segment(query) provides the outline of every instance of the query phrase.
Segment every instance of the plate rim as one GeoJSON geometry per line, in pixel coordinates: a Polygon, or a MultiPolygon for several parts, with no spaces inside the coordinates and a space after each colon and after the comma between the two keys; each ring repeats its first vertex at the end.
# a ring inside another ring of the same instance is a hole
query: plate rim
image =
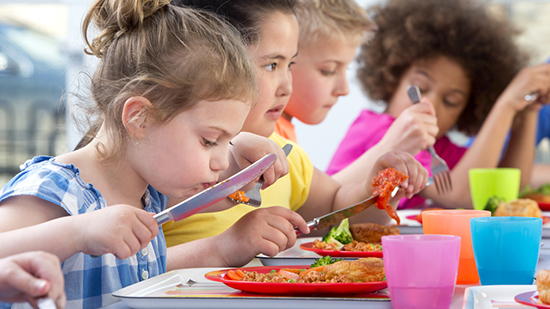
{"type": "Polygon", "coordinates": [[[365,258],[370,257],[383,258],[383,251],[372,252],[356,251],[327,250],[319,249],[312,248],[313,242],[309,242],[307,243],[302,243],[299,247],[304,250],[308,251],[312,251],[321,256],[342,257],[348,257],[365,258]],[[312,247],[306,247],[306,245],[310,245],[312,247]]]}
{"type": "Polygon", "coordinates": [[[514,299],[518,303],[534,307],[543,309],[550,308],[550,305],[535,303],[537,302],[533,302],[532,298],[536,297],[538,300],[538,291],[533,291],[535,292],[527,292],[521,293],[515,296],[514,299]],[[521,299],[519,299],[524,297],[527,297],[527,300],[521,299]]]}

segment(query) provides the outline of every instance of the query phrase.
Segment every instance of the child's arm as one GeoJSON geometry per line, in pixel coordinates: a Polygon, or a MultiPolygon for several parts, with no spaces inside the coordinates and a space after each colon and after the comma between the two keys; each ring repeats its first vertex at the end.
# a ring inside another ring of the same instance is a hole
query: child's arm
{"type": "Polygon", "coordinates": [[[366,172],[372,169],[377,159],[381,157],[382,155],[391,151],[403,151],[415,155],[422,150],[426,149],[435,143],[438,131],[437,120],[433,106],[425,97],[420,103],[412,105],[404,110],[395,120],[379,142],[365,152],[357,159],[345,168],[332,176],[336,180],[341,183],[356,182],[362,181],[366,172]]]}
{"type": "Polygon", "coordinates": [[[539,187],[544,184],[550,183],[550,165],[548,164],[535,164],[533,167],[531,175],[530,185],[535,188],[539,187]]]}
{"type": "Polygon", "coordinates": [[[484,122],[473,144],[450,173],[454,190],[442,196],[438,195],[434,186],[428,187],[422,191],[421,195],[431,199],[437,204],[453,207],[472,208],[468,172],[470,168],[492,168],[500,166],[511,166],[522,168],[522,175],[530,178],[530,164],[532,166],[535,140],[536,111],[528,106],[532,104],[524,99],[525,95],[539,90],[540,99],[547,100],[550,87],[550,65],[546,64],[522,69],[505,90],[499,97],[484,122]],[[502,164],[499,164],[502,149],[507,135],[516,116],[520,111],[524,111],[521,120],[522,124],[517,129],[522,133],[514,132],[513,141],[511,139],[508,149],[514,148],[503,157],[502,164]]]}
{"type": "Polygon", "coordinates": [[[499,165],[503,167],[513,167],[521,169],[521,187],[530,183],[531,173],[535,152],[535,140],[537,132],[538,113],[542,104],[550,101],[550,64],[545,64],[522,70],[505,90],[497,102],[502,101],[507,102],[514,107],[518,112],[512,122],[510,140],[507,149],[499,165]],[[529,93],[537,92],[538,98],[534,104],[528,104],[521,94],[528,89],[529,93]]]}
{"type": "Polygon", "coordinates": [[[58,308],[65,308],[66,300],[64,289],[64,278],[60,266],[60,261],[56,256],[45,252],[27,252],[0,259],[0,301],[12,303],[19,302],[31,302],[36,308],[36,299],[43,297],[48,297],[52,299],[58,308]]]}
{"type": "MultiPolygon", "coordinates": [[[[340,184],[326,174],[316,170],[314,173],[310,190],[307,201],[298,211],[306,220],[310,220],[314,218],[351,205],[372,196],[372,179],[382,170],[389,167],[392,167],[410,177],[401,185],[408,190],[400,190],[398,194],[392,200],[394,203],[404,196],[411,197],[424,188],[428,178],[428,173],[414,157],[408,153],[404,152],[390,152],[379,158],[369,172],[364,174],[364,179],[360,182],[352,182],[340,184]]],[[[351,222],[372,222],[371,214],[368,210],[350,218],[351,222]]]]}
{"type": "Polygon", "coordinates": [[[536,125],[538,120],[538,111],[540,106],[533,105],[535,106],[530,106],[518,113],[514,119],[511,130],[509,143],[504,155],[499,163],[499,167],[508,167],[519,168],[521,171],[521,175],[520,188],[522,188],[530,182],[535,152],[536,125]]]}
{"type": "Polygon", "coordinates": [[[198,240],[168,248],[167,261],[167,270],[194,267],[232,267],[245,265],[257,255],[261,253],[269,256],[273,256],[280,252],[293,246],[296,240],[296,233],[293,227],[297,226],[303,234],[308,234],[307,224],[301,216],[291,210],[281,207],[269,207],[255,210],[245,215],[226,231],[219,235],[212,237],[198,240]]]}
{"type": "Polygon", "coordinates": [[[138,208],[126,205],[114,205],[107,208],[80,215],[69,216],[60,206],[33,196],[15,196],[0,203],[0,258],[19,253],[38,250],[53,253],[62,261],[79,252],[92,255],[99,255],[111,253],[121,260],[131,256],[144,247],[158,234],[158,226],[152,214],[138,208]]]}

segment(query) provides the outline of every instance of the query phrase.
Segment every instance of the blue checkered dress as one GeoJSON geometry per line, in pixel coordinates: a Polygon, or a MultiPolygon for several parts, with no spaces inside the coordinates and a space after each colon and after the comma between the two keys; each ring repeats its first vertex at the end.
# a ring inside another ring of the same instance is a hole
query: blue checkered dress
{"type": "MultiPolygon", "coordinates": [[[[166,272],[166,245],[162,229],[159,227],[159,234],[146,248],[129,258],[120,260],[110,253],[96,258],[80,253],[75,254],[61,264],[65,279],[65,288],[67,296],[67,308],[97,308],[111,304],[117,301],[110,293],[143,280],[166,272]]],[[[33,195],[63,207],[71,215],[77,215],[101,209],[107,207],[104,198],[91,184],[84,183],[79,175],[79,170],[73,165],[69,165],[56,162],[52,157],[40,156],[28,161],[20,167],[22,172],[13,178],[0,192],[0,201],[13,196],[22,195],[33,195]]],[[[166,197],[149,187],[145,195],[145,211],[157,213],[163,210],[166,204],[166,197]]],[[[12,308],[31,308],[27,305],[16,304],[12,308]]],[[[0,303],[0,308],[10,308],[12,304],[0,303]]]]}

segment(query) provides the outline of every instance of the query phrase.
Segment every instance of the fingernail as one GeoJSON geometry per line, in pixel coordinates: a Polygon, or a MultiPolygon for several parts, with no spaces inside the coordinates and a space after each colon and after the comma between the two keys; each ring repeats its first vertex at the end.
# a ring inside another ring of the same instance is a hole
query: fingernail
{"type": "Polygon", "coordinates": [[[48,281],[40,279],[36,281],[35,280],[35,285],[38,290],[42,290],[46,286],[47,282],[48,281]]]}

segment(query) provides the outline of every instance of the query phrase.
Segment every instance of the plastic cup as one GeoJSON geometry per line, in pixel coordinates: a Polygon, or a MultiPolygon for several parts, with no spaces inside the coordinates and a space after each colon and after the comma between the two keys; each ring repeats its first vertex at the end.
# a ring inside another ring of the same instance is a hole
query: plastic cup
{"type": "Polygon", "coordinates": [[[471,242],[470,223],[470,219],[476,217],[490,217],[492,212],[483,210],[435,210],[422,212],[422,221],[424,234],[456,235],[461,237],[460,258],[458,269],[457,284],[474,284],[479,282],[479,278],[476,266],[471,242]]]}
{"type": "Polygon", "coordinates": [[[402,308],[413,309],[429,309],[450,308],[456,282],[459,259],[460,245],[460,237],[447,235],[394,235],[382,237],[382,245],[384,249],[384,265],[387,283],[393,308],[398,309],[402,308]]]}
{"type": "Polygon", "coordinates": [[[542,219],[525,217],[489,217],[485,218],[474,218],[470,220],[473,250],[481,284],[486,285],[511,285],[532,284],[538,260],[541,239],[542,219]]]}
{"type": "Polygon", "coordinates": [[[520,185],[521,171],[516,168],[475,168],[469,170],[469,178],[471,195],[474,208],[480,210],[484,209],[489,198],[493,196],[497,196],[505,199],[507,202],[518,198],[520,185]]]}

